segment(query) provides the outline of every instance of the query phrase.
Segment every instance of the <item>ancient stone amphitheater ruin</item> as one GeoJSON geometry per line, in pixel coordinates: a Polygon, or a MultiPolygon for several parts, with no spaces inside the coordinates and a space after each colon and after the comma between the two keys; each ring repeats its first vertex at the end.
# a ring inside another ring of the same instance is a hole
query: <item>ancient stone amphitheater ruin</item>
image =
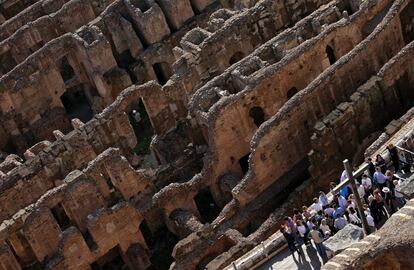
{"type": "MultiPolygon", "coordinates": [[[[0,269],[223,269],[277,231],[281,220],[293,207],[309,204],[318,190],[323,189],[342,172],[342,161],[345,157],[357,164],[382,147],[385,141],[402,130],[413,119],[414,88],[414,0],[57,0],[0,0],[0,269]]],[[[369,260],[355,269],[376,269],[369,260]]],[[[399,249],[398,241],[385,247],[399,249]]],[[[404,259],[396,255],[393,262],[404,259]]]]}

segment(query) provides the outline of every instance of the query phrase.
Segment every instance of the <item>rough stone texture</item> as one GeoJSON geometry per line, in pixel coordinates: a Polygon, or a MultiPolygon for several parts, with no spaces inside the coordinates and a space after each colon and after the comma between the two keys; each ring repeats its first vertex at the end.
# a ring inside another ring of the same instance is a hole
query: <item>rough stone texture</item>
{"type": "Polygon", "coordinates": [[[413,209],[414,201],[410,200],[405,207],[400,210],[391,217],[380,230],[373,234],[364,238],[363,240],[352,245],[336,256],[323,266],[323,269],[376,269],[380,266],[381,269],[410,269],[414,267],[414,259],[411,255],[413,251],[414,238],[411,229],[413,225],[414,217],[413,209]],[[399,228],[397,231],[395,228],[399,228]]]}
{"type": "Polygon", "coordinates": [[[404,195],[406,197],[410,199],[414,198],[414,176],[410,176],[409,178],[400,185],[397,189],[397,191],[404,195]]]}
{"type": "Polygon", "coordinates": [[[329,257],[337,254],[341,252],[353,244],[357,242],[361,239],[363,235],[363,231],[361,227],[356,226],[352,224],[349,224],[346,226],[336,234],[324,242],[325,247],[326,245],[328,255],[329,257]]]}

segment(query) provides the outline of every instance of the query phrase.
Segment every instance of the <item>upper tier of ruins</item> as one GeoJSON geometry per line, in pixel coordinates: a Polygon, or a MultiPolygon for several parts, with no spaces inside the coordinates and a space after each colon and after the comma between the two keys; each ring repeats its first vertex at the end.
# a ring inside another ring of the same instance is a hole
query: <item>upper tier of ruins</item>
{"type": "MultiPolygon", "coordinates": [[[[343,158],[359,164],[382,149],[390,138],[401,133],[414,116],[414,0],[55,0],[0,0],[0,270],[29,269],[173,269],[181,270],[223,269],[277,231],[283,217],[295,207],[309,204],[316,193],[338,178],[342,170],[343,158]]],[[[387,257],[405,267],[414,267],[413,261],[400,259],[401,247],[397,245],[396,251],[387,257]]],[[[374,264],[356,258],[358,269],[376,269],[374,264]]],[[[385,247],[400,238],[380,234],[385,247]]]]}

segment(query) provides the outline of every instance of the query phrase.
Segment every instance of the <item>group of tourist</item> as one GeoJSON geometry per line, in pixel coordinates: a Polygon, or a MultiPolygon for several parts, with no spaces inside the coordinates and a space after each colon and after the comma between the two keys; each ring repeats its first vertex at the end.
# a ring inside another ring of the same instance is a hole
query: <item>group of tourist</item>
{"type": "MultiPolygon", "coordinates": [[[[323,242],[330,237],[342,229],[348,224],[353,224],[362,227],[362,221],[356,207],[355,195],[351,193],[351,189],[349,185],[344,187],[338,192],[334,192],[337,183],[331,182],[330,189],[333,198],[329,200],[327,195],[322,191],[319,192],[319,197],[314,197],[312,207],[303,206],[301,210],[294,209],[292,217],[285,217],[280,231],[284,236],[292,253],[297,252],[301,255],[301,251],[298,248],[298,243],[303,242],[306,246],[311,246],[311,240],[313,240],[318,253],[323,259],[327,258],[326,253],[326,249],[323,242]]],[[[389,152],[392,163],[393,169],[387,167],[385,160],[381,155],[377,155],[375,161],[370,158],[367,159],[368,169],[361,175],[355,178],[358,194],[363,204],[364,213],[369,227],[369,234],[380,228],[391,215],[406,203],[404,196],[395,190],[402,182],[394,175],[393,170],[396,172],[400,170],[400,165],[397,148],[391,144],[387,148],[389,152]]],[[[347,172],[343,171],[340,178],[340,182],[345,181],[348,177],[347,172]]]]}

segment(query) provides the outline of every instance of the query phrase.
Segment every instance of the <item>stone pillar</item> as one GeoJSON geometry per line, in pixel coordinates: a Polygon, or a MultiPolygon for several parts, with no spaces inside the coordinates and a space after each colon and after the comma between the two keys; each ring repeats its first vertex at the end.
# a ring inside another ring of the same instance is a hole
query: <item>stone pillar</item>
{"type": "Polygon", "coordinates": [[[61,231],[56,221],[52,215],[49,209],[41,208],[29,216],[23,228],[23,232],[25,237],[30,245],[36,257],[39,262],[43,262],[46,257],[51,258],[58,248],[60,236],[61,231]]]}
{"type": "Polygon", "coordinates": [[[1,243],[0,246],[0,270],[20,270],[21,268],[17,260],[10,249],[7,244],[3,243],[1,243]]]}

